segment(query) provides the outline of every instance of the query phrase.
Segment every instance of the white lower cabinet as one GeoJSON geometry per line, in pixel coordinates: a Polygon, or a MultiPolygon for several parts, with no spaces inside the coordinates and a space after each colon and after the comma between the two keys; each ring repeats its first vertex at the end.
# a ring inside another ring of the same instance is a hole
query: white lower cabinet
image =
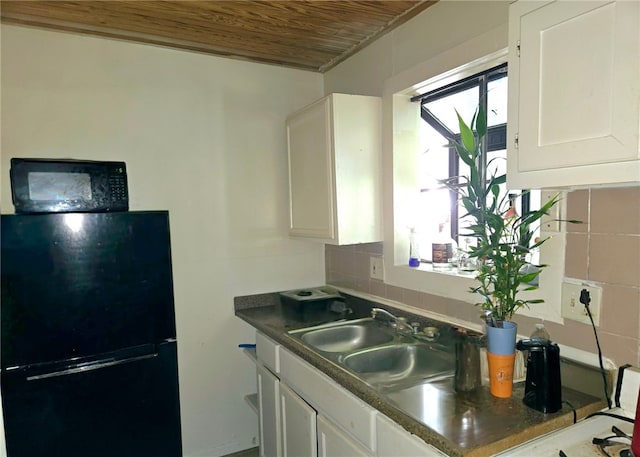
{"type": "Polygon", "coordinates": [[[299,457],[304,456],[313,457],[317,457],[316,422],[316,411],[312,408],[292,390],[283,383],[280,384],[280,405],[283,457],[299,457]]]}
{"type": "Polygon", "coordinates": [[[258,347],[257,369],[260,442],[260,457],[388,457],[443,456],[440,451],[409,433],[393,421],[342,387],[325,374],[263,335],[259,333],[256,341],[262,348],[258,347]],[[271,367],[277,367],[277,373],[272,372],[265,364],[264,358],[271,367]]]}
{"type": "Polygon", "coordinates": [[[257,366],[259,421],[260,442],[259,449],[259,457],[317,457],[316,424],[316,411],[310,406],[266,367],[260,361],[257,366]]]}
{"type": "Polygon", "coordinates": [[[282,455],[282,448],[280,426],[280,407],[279,403],[280,393],[280,384],[279,379],[262,364],[258,362],[257,367],[258,399],[260,440],[259,445],[260,457],[278,457],[282,455]]]}
{"type": "Polygon", "coordinates": [[[373,453],[375,452],[375,416],[379,412],[339,385],[325,374],[289,351],[282,349],[280,353],[281,380],[285,382],[310,404],[318,412],[330,420],[340,428],[351,438],[373,453]]]}
{"type": "Polygon", "coordinates": [[[373,455],[347,435],[328,419],[321,415],[317,415],[317,431],[318,457],[373,457],[373,455]]]}

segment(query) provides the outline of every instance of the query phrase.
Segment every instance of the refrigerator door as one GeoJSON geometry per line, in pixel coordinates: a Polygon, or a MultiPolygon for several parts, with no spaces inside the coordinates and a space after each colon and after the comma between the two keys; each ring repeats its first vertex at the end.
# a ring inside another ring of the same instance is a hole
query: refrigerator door
{"type": "Polygon", "coordinates": [[[181,446],[176,343],[168,342],[158,345],[156,353],[143,353],[123,354],[123,358],[112,357],[85,370],[47,372],[19,369],[5,372],[2,377],[4,425],[8,457],[47,457],[54,456],[77,457],[181,457],[181,446]]]}
{"type": "Polygon", "coordinates": [[[1,222],[1,338],[1,364],[3,369],[88,356],[175,338],[175,326],[168,214],[165,210],[153,212],[85,213],[26,215],[3,215],[1,222]]]}

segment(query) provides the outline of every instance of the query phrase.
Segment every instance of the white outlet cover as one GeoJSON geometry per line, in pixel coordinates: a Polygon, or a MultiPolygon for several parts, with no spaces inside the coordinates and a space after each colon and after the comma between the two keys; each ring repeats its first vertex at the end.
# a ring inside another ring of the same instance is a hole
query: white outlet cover
{"type": "Polygon", "coordinates": [[[562,317],[591,325],[591,321],[585,310],[584,304],[579,301],[581,290],[588,289],[591,301],[589,306],[595,325],[599,326],[600,321],[602,288],[594,284],[583,283],[579,282],[564,281],[562,285],[561,300],[561,309],[562,317]]]}
{"type": "Polygon", "coordinates": [[[384,280],[383,261],[382,257],[372,256],[370,259],[370,277],[373,279],[384,280]]]}

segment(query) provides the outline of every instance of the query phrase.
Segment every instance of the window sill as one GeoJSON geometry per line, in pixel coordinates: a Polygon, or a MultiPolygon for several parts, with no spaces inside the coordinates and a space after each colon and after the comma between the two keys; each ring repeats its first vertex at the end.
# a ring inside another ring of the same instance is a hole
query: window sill
{"type": "MultiPolygon", "coordinates": [[[[406,265],[396,265],[385,260],[385,282],[391,285],[469,303],[476,303],[479,297],[469,292],[470,288],[478,285],[474,273],[459,273],[457,269],[447,270],[434,270],[431,264],[423,263],[418,267],[410,267],[406,265]]],[[[560,312],[560,306],[561,286],[564,275],[564,258],[565,238],[564,233],[556,233],[552,234],[543,232],[543,236],[550,236],[541,249],[541,256],[543,263],[548,263],[547,267],[542,271],[539,278],[540,286],[537,290],[522,292],[520,296],[524,298],[542,298],[546,302],[534,305],[530,310],[524,307],[519,310],[518,314],[561,323],[563,322],[560,312]]]]}
{"type": "Polygon", "coordinates": [[[432,264],[428,262],[422,262],[418,267],[412,267],[406,266],[406,268],[412,270],[416,270],[447,275],[465,278],[474,278],[477,271],[461,271],[457,268],[445,269],[438,269],[434,268],[432,264]]]}

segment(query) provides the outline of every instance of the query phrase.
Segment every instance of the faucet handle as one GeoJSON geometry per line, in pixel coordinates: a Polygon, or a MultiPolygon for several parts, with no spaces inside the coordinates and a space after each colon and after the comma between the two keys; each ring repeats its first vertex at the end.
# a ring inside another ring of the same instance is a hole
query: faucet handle
{"type": "Polygon", "coordinates": [[[392,328],[393,327],[397,329],[400,329],[405,328],[403,329],[411,328],[406,317],[402,316],[398,317],[397,316],[395,320],[392,324],[392,328]]]}
{"type": "Polygon", "coordinates": [[[411,326],[413,334],[418,334],[420,330],[420,323],[418,322],[411,322],[409,325],[411,326]]]}
{"type": "Polygon", "coordinates": [[[431,327],[426,327],[422,330],[426,340],[429,341],[434,341],[439,337],[440,333],[439,329],[437,327],[433,327],[429,326],[431,327]]]}

